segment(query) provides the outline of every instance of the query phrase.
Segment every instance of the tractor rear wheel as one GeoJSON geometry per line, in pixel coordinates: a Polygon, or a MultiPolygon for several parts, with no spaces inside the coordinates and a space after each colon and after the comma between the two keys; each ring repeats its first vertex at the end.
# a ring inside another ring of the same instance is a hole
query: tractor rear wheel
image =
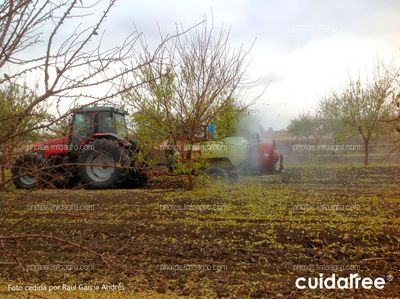
{"type": "Polygon", "coordinates": [[[33,189],[39,186],[40,179],[42,175],[42,168],[45,164],[45,160],[37,154],[25,154],[16,160],[12,168],[12,172],[13,182],[15,186],[19,189],[33,189]]]}
{"type": "Polygon", "coordinates": [[[123,147],[119,145],[116,141],[107,139],[95,139],[88,147],[88,148],[81,153],[78,159],[79,166],[78,169],[78,174],[84,187],[90,189],[104,189],[117,188],[123,184],[127,179],[129,171],[129,159],[123,147]]]}

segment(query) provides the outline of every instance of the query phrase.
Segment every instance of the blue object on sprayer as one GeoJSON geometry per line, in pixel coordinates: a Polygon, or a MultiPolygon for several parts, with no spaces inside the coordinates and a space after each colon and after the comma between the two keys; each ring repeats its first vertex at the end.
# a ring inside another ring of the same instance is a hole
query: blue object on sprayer
{"type": "Polygon", "coordinates": [[[216,139],[217,139],[217,132],[216,128],[217,128],[215,124],[208,124],[208,131],[213,138],[216,139]]]}

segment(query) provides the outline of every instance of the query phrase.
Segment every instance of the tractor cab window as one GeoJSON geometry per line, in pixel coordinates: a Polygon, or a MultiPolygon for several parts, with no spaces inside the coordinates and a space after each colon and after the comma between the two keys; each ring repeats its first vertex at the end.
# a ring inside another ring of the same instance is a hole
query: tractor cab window
{"type": "Polygon", "coordinates": [[[113,114],[110,112],[99,112],[98,115],[98,132],[101,133],[110,133],[115,134],[115,129],[114,125],[113,114]]]}
{"type": "Polygon", "coordinates": [[[116,132],[118,136],[122,138],[126,138],[128,135],[125,119],[124,115],[117,113],[115,115],[116,128],[116,132]]]}
{"type": "Polygon", "coordinates": [[[74,115],[73,129],[73,133],[75,136],[88,137],[93,134],[93,127],[92,118],[90,114],[88,113],[78,113],[74,115]]]}

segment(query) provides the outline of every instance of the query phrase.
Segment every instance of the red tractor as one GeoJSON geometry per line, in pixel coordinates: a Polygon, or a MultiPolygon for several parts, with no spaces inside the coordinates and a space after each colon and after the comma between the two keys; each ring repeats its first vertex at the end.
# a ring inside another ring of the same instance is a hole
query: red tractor
{"type": "Polygon", "coordinates": [[[125,120],[126,112],[112,107],[86,107],[73,111],[68,136],[52,139],[38,143],[32,145],[30,152],[18,158],[12,168],[13,181],[17,188],[26,189],[32,189],[44,184],[48,184],[58,187],[72,185],[80,183],[85,187],[91,189],[103,189],[144,184],[147,180],[147,165],[140,147],[137,142],[128,139],[128,133],[125,120]]]}

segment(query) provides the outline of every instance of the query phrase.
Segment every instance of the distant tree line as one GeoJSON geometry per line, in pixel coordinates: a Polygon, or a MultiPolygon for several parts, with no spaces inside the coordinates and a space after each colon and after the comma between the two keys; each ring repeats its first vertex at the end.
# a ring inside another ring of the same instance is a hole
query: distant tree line
{"type": "Polygon", "coordinates": [[[314,112],[300,113],[298,117],[292,120],[287,128],[288,132],[292,135],[302,139],[304,137],[307,143],[309,142],[309,137],[313,137],[318,144],[321,137],[330,134],[333,138],[335,143],[342,141],[351,136],[358,136],[362,139],[364,146],[364,164],[368,165],[370,143],[372,139],[380,134],[392,134],[394,137],[393,141],[395,150],[399,150],[400,128],[400,96],[399,69],[379,63],[374,70],[370,79],[363,80],[359,77],[355,79],[349,79],[342,89],[333,91],[321,100],[314,112]]]}

